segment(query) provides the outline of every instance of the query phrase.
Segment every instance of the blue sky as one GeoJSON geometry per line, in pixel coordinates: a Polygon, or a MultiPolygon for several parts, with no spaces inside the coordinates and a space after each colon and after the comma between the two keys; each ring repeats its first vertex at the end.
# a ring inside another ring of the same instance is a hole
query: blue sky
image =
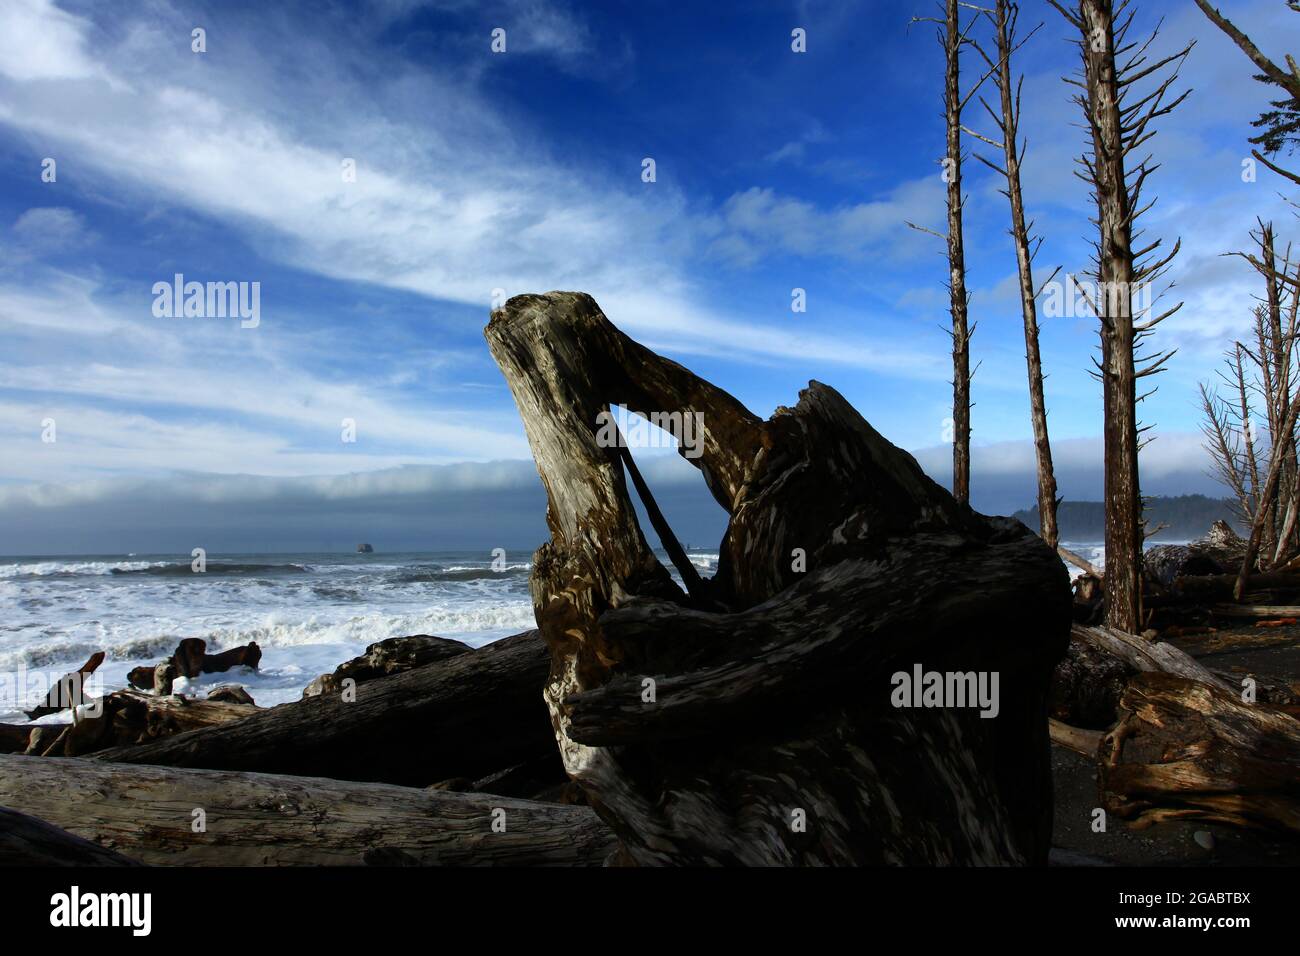
{"type": "MultiPolygon", "coordinates": [[[[951,401],[942,243],[903,224],[943,224],[941,54],[932,27],[907,21],[934,12],[933,0],[716,4],[426,0],[266,4],[5,0],[0,18],[0,552],[182,549],[195,535],[268,551],[334,545],[384,526],[394,546],[463,546],[477,536],[535,545],[542,535],[536,482],[514,406],[481,338],[494,291],[589,290],[616,324],[768,414],[814,378],[837,386],[879,430],[945,480],[949,449],[942,444],[951,401]],[[153,316],[151,287],[178,272],[193,280],[260,282],[262,322],[153,316]],[[807,30],[807,54],[791,52],[792,28],[807,30]],[[790,312],[794,287],[807,290],[807,313],[790,312]],[[341,419],[356,420],[357,442],[340,441],[341,419]],[[506,30],[506,53],[490,51],[493,29],[506,30]],[[206,30],[206,53],[191,51],[193,28],[206,30]],[[57,181],[41,181],[44,158],[57,160],[57,181]],[[57,441],[41,442],[44,419],[57,422],[57,441]],[[657,182],[642,182],[644,158],[655,159],[657,182]],[[338,532],[306,534],[314,515],[338,532]],[[355,183],[340,175],[346,158],[356,161],[355,183]]],[[[1244,57],[1186,0],[1139,0],[1139,24],[1165,17],[1162,50],[1198,40],[1183,74],[1194,95],[1159,128],[1150,233],[1184,245],[1172,275],[1186,306],[1160,328],[1159,345],[1181,350],[1142,413],[1157,439],[1144,454],[1144,490],[1214,492],[1199,445],[1195,387],[1247,323],[1254,286],[1247,265],[1221,254],[1244,246],[1257,214],[1295,232],[1274,174],[1241,181],[1250,122],[1268,99],[1244,57]]],[[[969,284],[973,292],[975,505],[1006,512],[1034,500],[1023,344],[1005,202],[990,172],[967,163],[969,284]]],[[[1077,69],[1067,23],[1045,3],[1024,2],[1023,24],[1046,24],[1023,52],[1026,203],[1045,238],[1039,276],[1085,269],[1091,232],[1085,188],[1071,174],[1084,137],[1061,75],[1077,69]]],[[[1097,339],[1093,319],[1045,319],[1043,347],[1051,425],[1067,497],[1100,496],[1100,388],[1088,374],[1097,339]]],[[[1222,8],[1279,59],[1296,20],[1280,0],[1223,1],[1222,8]]],[[[647,458],[668,499],[692,502],[699,481],[671,455],[647,458]]],[[[685,536],[715,533],[719,515],[680,504],[685,536]]],[[[967,122],[989,131],[976,104],[967,122]]]]}

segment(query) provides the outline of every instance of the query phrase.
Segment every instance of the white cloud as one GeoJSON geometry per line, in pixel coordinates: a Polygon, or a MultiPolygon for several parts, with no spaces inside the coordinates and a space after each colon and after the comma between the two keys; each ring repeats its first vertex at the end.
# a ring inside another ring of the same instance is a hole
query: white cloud
{"type": "Polygon", "coordinates": [[[103,75],[85,49],[85,38],[90,28],[89,22],[59,9],[51,0],[7,0],[0,7],[0,73],[19,81],[70,80],[83,79],[103,75]]]}
{"type": "Polygon", "coordinates": [[[906,224],[909,220],[923,225],[942,216],[943,194],[937,177],[904,182],[876,200],[824,210],[813,203],[778,194],[770,188],[754,187],[730,196],[710,225],[716,235],[711,248],[715,254],[737,265],[751,266],[768,256],[785,253],[801,256],[832,256],[858,260],[869,252],[898,257],[913,253],[923,245],[915,240],[906,224]]]}
{"type": "Polygon", "coordinates": [[[90,239],[83,216],[66,207],[39,207],[25,210],[12,225],[13,236],[19,245],[29,250],[67,250],[82,244],[90,239]]]}

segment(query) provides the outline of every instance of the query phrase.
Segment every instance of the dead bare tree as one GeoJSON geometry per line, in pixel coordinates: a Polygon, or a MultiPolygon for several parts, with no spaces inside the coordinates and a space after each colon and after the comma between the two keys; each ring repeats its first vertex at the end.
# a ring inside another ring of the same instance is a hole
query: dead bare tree
{"type": "Polygon", "coordinates": [[[1180,246],[1160,257],[1161,239],[1135,249],[1141,234],[1134,223],[1154,202],[1142,205],[1142,189],[1157,166],[1147,157],[1130,169],[1128,157],[1156,134],[1151,124],[1177,107],[1191,91],[1166,99],[1193,44],[1147,65],[1147,54],[1159,33],[1159,27],[1143,42],[1127,41],[1135,13],[1130,0],[1075,0],[1070,4],[1048,0],[1079,31],[1083,68],[1080,78],[1065,80],[1083,91],[1075,96],[1091,133],[1091,147],[1079,161],[1083,171],[1075,173],[1090,185],[1098,212],[1099,237],[1095,245],[1094,266],[1099,292],[1092,306],[1100,320],[1101,360],[1096,366],[1103,385],[1105,462],[1106,548],[1105,591],[1107,624],[1122,631],[1137,632],[1142,622],[1141,565],[1144,540],[1138,457],[1144,430],[1137,421],[1138,380],[1159,373],[1174,352],[1141,355],[1142,343],[1181,303],[1156,316],[1153,308],[1134,310],[1134,292],[1151,288],[1166,272],[1180,246]],[[1156,88],[1144,95],[1134,95],[1134,84],[1155,76],[1156,88]]]}
{"type": "MultiPolygon", "coordinates": [[[[988,137],[965,127],[964,132],[1004,152],[1002,164],[975,153],[975,158],[1005,178],[1007,188],[1001,191],[1009,200],[1012,221],[1010,231],[1016,251],[1025,340],[1031,415],[1037,464],[1038,506],[1041,537],[1054,549],[1059,546],[1057,517],[1058,499],[1047,420],[1036,301],[1041,291],[1034,283],[1033,263],[1043,238],[1031,236],[1033,224],[1026,221],[1020,170],[1028,143],[1018,136],[1023,75],[1016,79],[1012,66],[1012,55],[1041,28],[1041,24],[1020,41],[1015,38],[1020,5],[1009,0],[996,0],[995,8],[989,16],[995,26],[996,56],[990,56],[976,40],[971,43],[989,67],[1001,99],[996,111],[981,97],[981,102],[998,131],[998,138],[988,137]]],[[[1058,267],[1044,285],[1049,285],[1059,271],[1058,267]]]]}
{"type": "Polygon", "coordinates": [[[1297,340],[1300,336],[1300,263],[1293,263],[1290,247],[1279,256],[1273,224],[1260,221],[1258,230],[1251,232],[1257,251],[1230,253],[1248,262],[1263,279],[1264,290],[1252,312],[1253,348],[1239,341],[1228,354],[1220,378],[1232,399],[1221,398],[1216,391],[1202,385],[1203,428],[1216,473],[1237,497],[1239,515],[1252,530],[1234,593],[1240,601],[1252,573],[1285,565],[1300,553],[1300,481],[1295,424],[1300,395],[1297,389],[1297,340]],[[1256,403],[1263,408],[1259,417],[1267,434],[1260,435],[1256,426],[1256,403]],[[1261,482],[1261,462],[1266,468],[1261,482]]]}
{"type": "MultiPolygon", "coordinates": [[[[1287,53],[1285,69],[1263,54],[1252,40],[1206,0],[1196,0],[1197,4],[1209,19],[1238,46],[1262,72],[1255,79],[1282,89],[1287,97],[1272,104],[1274,109],[1263,114],[1252,124],[1264,130],[1260,135],[1251,139],[1252,143],[1264,146],[1265,152],[1276,153],[1289,142],[1293,149],[1300,136],[1300,69],[1292,55],[1287,53]]],[[[1258,149],[1253,149],[1252,154],[1256,160],[1292,182],[1300,184],[1300,175],[1282,168],[1269,161],[1258,149]]],[[[1288,0],[1288,6],[1294,11],[1300,13],[1300,1],[1288,0]]]]}
{"type": "Polygon", "coordinates": [[[942,175],[947,188],[947,232],[943,234],[908,223],[912,227],[944,239],[947,243],[953,368],[953,463],[952,494],[961,503],[969,503],[970,489],[971,383],[974,373],[970,365],[970,340],[976,329],[969,322],[970,295],[967,290],[963,231],[962,156],[962,112],[987,75],[964,96],[961,92],[960,53],[969,40],[969,32],[983,9],[957,0],[943,0],[943,18],[914,18],[914,22],[933,22],[941,24],[937,34],[945,53],[945,96],[946,154],[942,161],[942,175]],[[961,24],[962,7],[975,11],[964,29],[961,24]]]}

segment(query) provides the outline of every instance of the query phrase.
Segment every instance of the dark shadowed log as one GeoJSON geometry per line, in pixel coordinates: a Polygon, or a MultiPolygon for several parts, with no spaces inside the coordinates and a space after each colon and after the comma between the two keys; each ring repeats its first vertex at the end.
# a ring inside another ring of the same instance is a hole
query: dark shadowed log
{"type": "Polygon", "coordinates": [[[426,635],[415,635],[385,639],[368,646],[363,654],[338,666],[331,674],[324,674],[313,680],[304,691],[303,696],[308,697],[339,690],[344,680],[350,679],[358,684],[377,678],[391,675],[472,651],[471,647],[463,642],[426,635]]]}
{"type": "Polygon", "coordinates": [[[206,651],[206,642],[198,638],[186,638],[181,641],[173,655],[172,659],[176,666],[179,676],[192,679],[202,673],[202,664],[206,651]]]}
{"type": "MultiPolygon", "coordinates": [[[[1237,574],[1190,576],[1175,579],[1173,591],[1186,602],[1208,604],[1233,601],[1237,574]]],[[[1252,575],[1248,580],[1246,591],[1269,591],[1279,594],[1300,595],[1300,574],[1289,572],[1270,572],[1252,575]]]]}
{"type": "Polygon", "coordinates": [[[42,752],[47,756],[80,756],[111,747],[133,745],[198,729],[218,726],[243,719],[260,711],[255,705],[171,696],[158,696],[122,689],[102,698],[94,712],[83,716],[65,732],[54,746],[42,752]]]}
{"type": "Polygon", "coordinates": [[[225,672],[237,666],[244,666],[254,669],[258,668],[262,654],[260,646],[251,641],[248,645],[232,648],[214,655],[203,654],[201,665],[201,673],[220,673],[225,672]]]}
{"type": "Polygon", "coordinates": [[[31,732],[34,728],[30,725],[20,725],[0,724],[0,753],[23,753],[29,745],[31,732]]]}
{"type": "Polygon", "coordinates": [[[4,754],[0,759],[0,803],[21,810],[146,863],[176,865],[357,865],[364,862],[460,865],[600,865],[616,845],[610,830],[586,807],[539,803],[483,794],[462,794],[314,778],[122,765],[75,759],[48,760],[4,754]]]}
{"type": "Polygon", "coordinates": [[[1165,587],[1172,587],[1178,577],[1227,574],[1231,566],[1218,560],[1214,556],[1200,551],[1189,545],[1157,545],[1144,552],[1143,569],[1148,579],[1165,587]]]}
{"type": "Polygon", "coordinates": [[[1131,680],[1121,700],[1121,720],[1102,742],[1099,754],[1099,782],[1106,810],[1143,825],[1177,818],[1193,818],[1241,826],[1272,828],[1300,834],[1300,721],[1265,703],[1244,703],[1240,694],[1167,673],[1144,673],[1131,680]]]}
{"type": "Polygon", "coordinates": [[[122,855],[39,819],[11,809],[0,807],[0,867],[39,867],[138,866],[137,862],[122,855]]]}
{"type": "Polygon", "coordinates": [[[220,702],[236,704],[242,704],[252,707],[256,707],[256,702],[244,687],[236,685],[223,685],[212,689],[208,692],[205,699],[209,702],[220,702]]]}
{"type": "Polygon", "coordinates": [[[176,677],[195,678],[204,673],[218,673],[225,672],[236,666],[245,666],[255,669],[259,666],[262,652],[259,646],[254,642],[212,655],[206,653],[206,642],[199,638],[186,638],[180,641],[176,650],[170,659],[157,666],[142,666],[132,669],[128,675],[128,682],[137,689],[146,690],[153,689],[157,692],[170,692],[170,681],[176,677]],[[161,670],[164,664],[172,664],[170,671],[161,670]]]}
{"type": "Polygon", "coordinates": [[[84,693],[85,681],[100,665],[105,658],[104,652],[100,651],[93,654],[77,671],[64,675],[49,692],[41,704],[26,713],[28,718],[32,720],[83,704],[89,700],[84,693]]]}
{"type": "Polygon", "coordinates": [[[133,747],[119,747],[97,753],[95,758],[122,762],[333,777],[342,780],[372,780],[422,787],[454,776],[474,780],[555,751],[540,693],[548,671],[548,652],[535,632],[526,632],[479,649],[355,686],[355,699],[340,690],[263,710],[235,723],[189,732],[133,747]]]}
{"type": "Polygon", "coordinates": [[[1089,627],[1076,624],[1072,628],[1067,653],[1053,671],[1048,707],[1053,718],[1073,728],[1110,730],[1119,718],[1121,698],[1129,682],[1139,673],[1164,672],[1207,683],[1229,691],[1232,686],[1173,644],[1150,641],[1106,627],[1089,627]]]}
{"type": "Polygon", "coordinates": [[[1157,545],[1147,550],[1143,556],[1144,571],[1148,578],[1165,587],[1174,587],[1178,578],[1192,578],[1209,575],[1232,575],[1233,582],[1248,545],[1226,522],[1220,520],[1213,523],[1205,536],[1186,545],[1157,545]]]}
{"type": "Polygon", "coordinates": [[[625,337],[579,292],[513,298],[489,322],[487,341],[514,394],[548,498],[551,540],[535,554],[531,585],[537,620],[554,658],[545,694],[566,768],[622,839],[621,861],[636,863],[1046,863],[1051,827],[1050,767],[1045,697],[1050,670],[1064,650],[1071,610],[1068,574],[1054,552],[1019,523],[976,515],[924,475],[914,459],[879,436],[834,390],[814,382],[797,405],[762,422],[723,391],[625,337]],[[709,594],[725,612],[694,606],[651,553],[629,499],[618,449],[598,442],[598,417],[613,403],[641,413],[699,415],[700,456],[691,460],[731,518],[709,594]],[[986,720],[972,707],[895,708],[893,675],[925,671],[1000,674],[999,712],[986,720]]]}

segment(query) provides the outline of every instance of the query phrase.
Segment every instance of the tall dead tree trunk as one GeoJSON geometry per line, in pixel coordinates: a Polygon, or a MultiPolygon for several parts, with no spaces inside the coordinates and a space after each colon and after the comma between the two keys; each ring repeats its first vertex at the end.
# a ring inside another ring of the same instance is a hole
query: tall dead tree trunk
{"type": "Polygon", "coordinates": [[[960,53],[963,39],[959,18],[959,0],[946,0],[946,18],[944,37],[946,61],[945,90],[947,197],[947,239],[950,276],[950,304],[953,369],[953,495],[959,502],[968,503],[970,494],[971,379],[969,343],[971,332],[968,317],[969,297],[966,289],[963,220],[961,123],[963,103],[960,88],[960,53]]]}
{"type": "Polygon", "coordinates": [[[997,112],[980,99],[1000,133],[1000,141],[973,133],[978,138],[1003,151],[1003,166],[980,156],[975,157],[1004,177],[1011,213],[1011,234],[1016,251],[1025,341],[1031,417],[1037,465],[1037,498],[1041,536],[1054,549],[1059,546],[1057,486],[1048,431],[1036,301],[1039,291],[1034,282],[1033,261],[1041,239],[1033,240],[1030,235],[1031,224],[1026,221],[1020,170],[1027,144],[1022,144],[1019,137],[1020,100],[1023,77],[1016,81],[1012,66],[1012,55],[1025,41],[1016,42],[1016,25],[1019,13],[1018,5],[1007,0],[997,0],[993,16],[996,35],[996,59],[987,55],[978,44],[974,44],[989,67],[999,91],[1001,107],[997,112]]]}
{"type": "Polygon", "coordinates": [[[967,289],[964,249],[962,175],[962,118],[964,107],[979,87],[978,83],[963,97],[961,90],[960,53],[968,38],[969,25],[963,29],[960,14],[963,3],[958,0],[942,0],[943,18],[917,17],[912,22],[933,22],[939,24],[938,38],[945,56],[944,116],[945,120],[946,154],[941,163],[942,177],[946,185],[947,228],[945,234],[908,222],[911,227],[945,240],[949,267],[950,325],[953,366],[953,456],[952,493],[959,502],[968,503],[970,494],[971,388],[970,340],[976,328],[969,323],[969,293],[967,289]]]}
{"type": "Polygon", "coordinates": [[[1144,538],[1139,473],[1138,379],[1159,372],[1172,353],[1146,358],[1138,354],[1139,343],[1178,306],[1158,316],[1134,313],[1134,296],[1141,284],[1154,285],[1178,250],[1154,263],[1143,259],[1161,246],[1159,240],[1139,250],[1134,247],[1135,221],[1147,207],[1141,205],[1141,190],[1152,168],[1145,159],[1130,171],[1126,157],[1154,135],[1149,123],[1173,110],[1187,93],[1166,104],[1163,98],[1179,73],[1176,66],[1152,93],[1128,103],[1131,85],[1185,58],[1191,47],[1147,67],[1144,56],[1154,37],[1139,45],[1125,42],[1135,12],[1121,4],[1121,20],[1117,23],[1114,0],[1078,0],[1070,9],[1055,0],[1053,4],[1081,33],[1083,79],[1071,82],[1084,90],[1075,100],[1082,108],[1091,133],[1091,153],[1082,157],[1083,178],[1091,185],[1098,210],[1099,238],[1094,249],[1098,289],[1093,306],[1100,320],[1101,358],[1098,370],[1103,383],[1105,466],[1105,586],[1106,618],[1109,626],[1136,633],[1142,624],[1141,565],[1144,538]]]}
{"type": "Polygon", "coordinates": [[[565,767],[623,841],[623,860],[634,863],[1042,863],[1049,847],[1051,808],[1045,692],[1052,667],[1064,649],[1072,609],[1068,575],[1054,553],[1016,522],[978,516],[925,476],[913,458],[885,441],[833,390],[814,381],[796,406],[760,421],[728,394],[622,335],[584,293],[516,296],[492,316],[486,338],[515,398],[547,495],[551,539],[536,553],[530,582],[538,625],[553,654],[545,697],[565,767]],[[702,455],[691,460],[731,517],[706,606],[682,592],[655,558],[642,533],[625,484],[620,450],[598,442],[599,422],[612,403],[647,414],[701,415],[702,455]],[[1000,675],[997,715],[958,705],[913,708],[897,689],[919,667],[938,673],[1000,675]]]}

